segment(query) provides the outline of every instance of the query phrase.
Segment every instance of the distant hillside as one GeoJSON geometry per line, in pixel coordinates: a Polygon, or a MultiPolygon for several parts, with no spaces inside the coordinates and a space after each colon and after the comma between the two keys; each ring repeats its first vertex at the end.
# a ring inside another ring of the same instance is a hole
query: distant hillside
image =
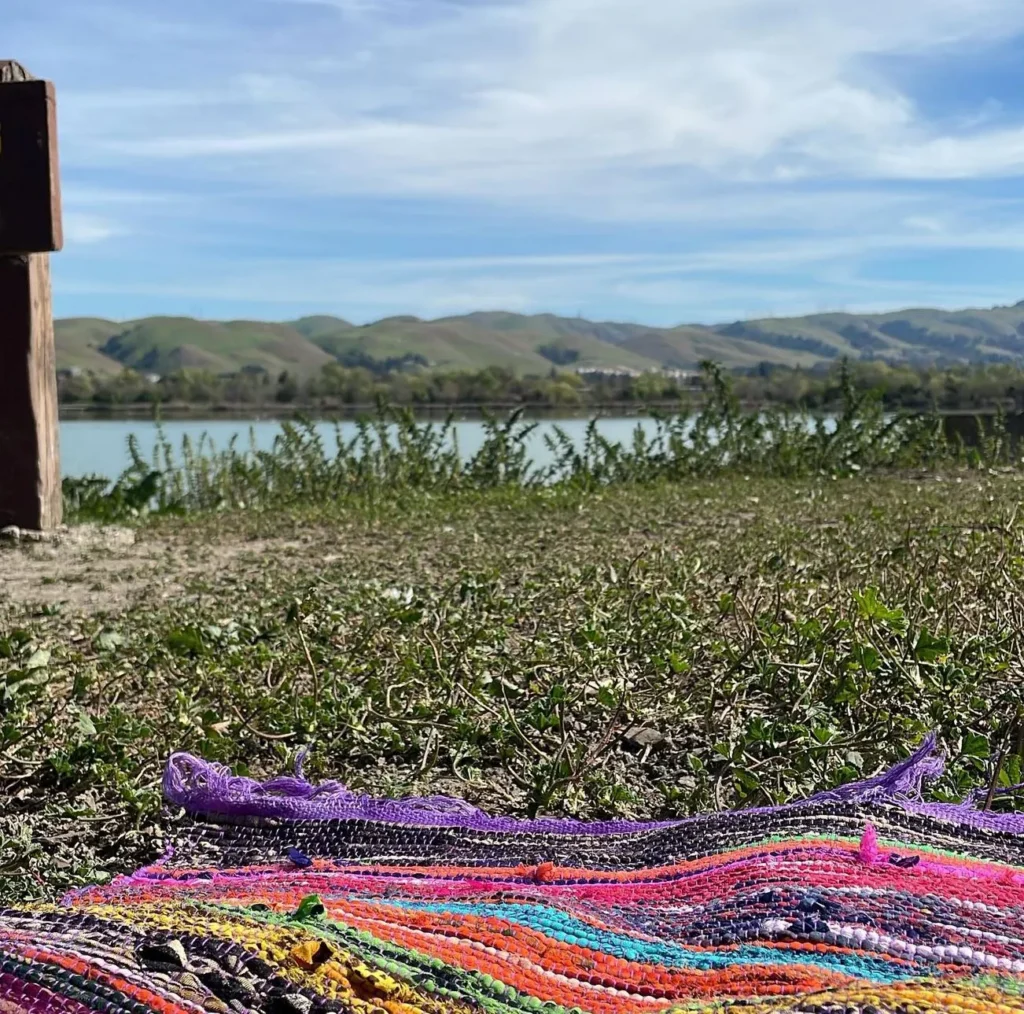
{"type": "Polygon", "coordinates": [[[124,326],[111,321],[94,318],[70,318],[56,321],[55,328],[58,368],[65,369],[77,368],[99,374],[110,374],[119,372],[124,367],[118,361],[100,351],[113,334],[124,326]]]}
{"type": "Polygon", "coordinates": [[[524,374],[546,373],[551,367],[612,369],[693,368],[707,358],[729,367],[752,367],[762,363],[811,366],[844,357],[922,364],[970,363],[1024,360],[1024,301],[1013,306],[955,311],[920,309],[865,315],[835,313],[667,328],[559,317],[551,314],[527,315],[503,312],[480,312],[428,321],[406,315],[358,326],[332,316],[310,316],[288,323],[199,321],[191,318],[157,317],[121,323],[95,318],[75,318],[56,321],[58,366],[109,374],[127,368],[161,375],[189,367],[227,374],[247,367],[309,375],[335,359],[347,363],[385,362],[413,358],[431,368],[474,369],[495,365],[524,374]]]}
{"type": "Polygon", "coordinates": [[[820,314],[798,318],[756,320],[715,327],[717,334],[786,351],[796,356],[815,359],[843,356],[914,362],[987,362],[1017,360],[1024,356],[1024,301],[1010,307],[954,311],[911,309],[878,315],[820,314]]]}
{"type": "Polygon", "coordinates": [[[355,350],[376,359],[396,358],[411,353],[422,355],[431,365],[460,369],[473,369],[491,365],[504,366],[518,373],[547,372],[553,365],[645,369],[659,365],[649,359],[600,339],[582,329],[575,333],[552,327],[546,319],[507,314],[483,314],[424,321],[414,317],[397,317],[327,335],[323,333],[312,340],[336,357],[355,350]]]}
{"type": "Polygon", "coordinates": [[[292,328],[300,334],[307,338],[314,339],[321,336],[328,335],[351,328],[355,326],[340,318],[324,315],[318,315],[301,318],[291,324],[292,328]]]}
{"type": "Polygon", "coordinates": [[[697,326],[683,326],[667,330],[647,330],[624,341],[620,347],[666,367],[688,369],[705,360],[712,360],[726,366],[736,368],[754,367],[762,363],[786,365],[813,365],[817,357],[797,355],[788,350],[767,344],[729,337],[710,329],[697,326]]]}

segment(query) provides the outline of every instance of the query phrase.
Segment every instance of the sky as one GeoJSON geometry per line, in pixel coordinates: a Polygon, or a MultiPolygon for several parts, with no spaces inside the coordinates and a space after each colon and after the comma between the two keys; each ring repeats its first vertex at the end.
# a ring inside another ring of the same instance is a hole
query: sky
{"type": "Polygon", "coordinates": [[[55,313],[126,319],[155,314],[284,320],[324,312],[363,322],[401,313],[433,318],[485,308],[665,325],[818,312],[1003,305],[1024,299],[1024,0],[173,0],[3,0],[2,53],[57,84],[66,244],[53,261],[55,313]]]}

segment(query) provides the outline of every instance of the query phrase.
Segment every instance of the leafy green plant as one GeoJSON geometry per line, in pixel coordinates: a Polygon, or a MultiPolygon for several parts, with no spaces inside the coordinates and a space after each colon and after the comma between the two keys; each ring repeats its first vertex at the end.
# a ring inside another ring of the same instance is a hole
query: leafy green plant
{"type": "Polygon", "coordinates": [[[759,413],[743,412],[729,378],[712,364],[704,364],[707,400],[698,413],[656,414],[653,436],[638,426],[629,444],[608,441],[591,421],[579,446],[558,425],[544,437],[551,461],[543,468],[529,459],[527,440],[537,424],[525,421],[520,408],[504,419],[485,415],[482,447],[468,458],[460,454],[452,416],[440,423],[418,422],[411,409],[393,409],[380,402],[375,416],[358,420],[356,436],[346,441],[338,426],[330,442],[311,421],[284,422],[270,450],[258,449],[253,435],[244,449],[236,439],[219,451],[205,437],[194,443],[186,437],[178,453],[165,438],[159,441],[153,461],[144,461],[134,440],[129,441],[131,465],[112,485],[94,477],[64,480],[68,516],[79,521],[130,521],[143,516],[231,510],[271,510],[338,503],[353,498],[378,502],[384,498],[422,492],[441,494],[548,486],[592,491],[619,484],[646,484],[731,474],[801,478],[817,475],[839,477],[897,469],[926,468],[964,464],[977,468],[1016,464],[1002,416],[985,425],[978,446],[966,450],[962,439],[947,439],[940,417],[928,415],[886,416],[878,399],[857,390],[843,372],[841,409],[831,426],[819,417],[775,407],[759,413]]]}
{"type": "MultiPolygon", "coordinates": [[[[373,793],[444,792],[511,814],[668,817],[710,808],[778,802],[872,773],[904,756],[931,730],[939,731],[949,762],[938,796],[1011,806],[1024,755],[1018,699],[1024,644],[1024,532],[1021,472],[964,468],[834,472],[758,473],[748,452],[755,427],[725,410],[715,420],[691,420],[678,455],[699,454],[708,471],[672,472],[647,444],[627,471],[593,445],[589,464],[574,465],[577,482],[466,480],[464,462],[429,443],[417,449],[389,423],[386,448],[369,425],[352,469],[370,454],[359,497],[334,472],[335,460],[299,435],[272,481],[307,483],[240,509],[227,506],[150,519],[117,581],[131,587],[113,612],[87,592],[58,610],[41,608],[32,596],[70,597],[79,586],[54,570],[53,583],[0,606],[0,795],[0,870],[0,898],[45,894],[153,857],[160,771],[171,750],[187,749],[261,778],[281,772],[301,746],[316,741],[307,770],[373,793]],[[723,467],[710,426],[740,428],[727,453],[746,457],[744,469],[723,467]],[[403,484],[414,473],[420,485],[373,485],[385,473],[403,484]]],[[[527,467],[512,439],[521,420],[496,438],[495,461],[514,471],[527,467]]],[[[203,487],[205,449],[195,462],[183,491],[203,487]]],[[[793,428],[782,461],[814,439],[793,428]]]]}

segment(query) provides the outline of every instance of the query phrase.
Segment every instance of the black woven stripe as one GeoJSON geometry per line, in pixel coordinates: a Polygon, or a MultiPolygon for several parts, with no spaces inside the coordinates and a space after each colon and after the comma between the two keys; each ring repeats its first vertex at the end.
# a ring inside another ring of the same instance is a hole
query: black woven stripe
{"type": "Polygon", "coordinates": [[[704,858],[776,835],[859,836],[870,821],[881,837],[912,841],[921,846],[954,851],[963,856],[1024,866],[1024,837],[909,813],[897,805],[829,802],[779,813],[726,813],[672,827],[612,835],[561,834],[475,830],[462,827],[424,827],[358,820],[276,821],[263,824],[228,824],[194,820],[178,828],[176,852],[182,858],[170,867],[212,864],[228,868],[280,860],[292,846],[308,855],[350,862],[406,866],[421,865],[508,866],[544,862],[604,871],[630,871],[704,858]]]}

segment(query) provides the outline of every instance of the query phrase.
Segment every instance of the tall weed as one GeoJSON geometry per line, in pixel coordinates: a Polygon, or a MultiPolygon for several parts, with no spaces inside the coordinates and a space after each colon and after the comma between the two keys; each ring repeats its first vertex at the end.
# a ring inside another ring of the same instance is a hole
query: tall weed
{"type": "Polygon", "coordinates": [[[218,451],[207,438],[185,439],[177,452],[162,434],[151,461],[144,460],[134,439],[129,440],[130,466],[114,483],[93,476],[64,480],[67,515],[76,520],[115,521],[151,514],[170,514],[223,509],[274,509],[330,503],[352,495],[373,499],[412,490],[443,493],[541,485],[596,489],[613,484],[676,481],[734,471],[752,475],[792,478],[819,475],[847,476],[863,471],[960,465],[977,468],[1016,464],[1003,417],[980,424],[978,445],[968,448],[961,439],[947,439],[939,415],[885,415],[878,398],[858,391],[844,372],[842,410],[831,421],[777,406],[755,414],[742,410],[727,378],[713,364],[704,364],[707,401],[699,411],[656,415],[653,435],[638,425],[628,443],[610,441],[592,420],[579,444],[557,425],[544,438],[549,460],[544,466],[530,459],[527,441],[537,424],[524,420],[522,408],[503,419],[485,416],[483,446],[467,458],[460,453],[453,415],[440,423],[417,421],[412,411],[379,404],[375,416],[358,420],[356,435],[346,440],[336,423],[333,441],[325,441],[320,429],[309,419],[283,423],[270,450],[258,448],[252,431],[245,447],[237,439],[218,451]]]}

